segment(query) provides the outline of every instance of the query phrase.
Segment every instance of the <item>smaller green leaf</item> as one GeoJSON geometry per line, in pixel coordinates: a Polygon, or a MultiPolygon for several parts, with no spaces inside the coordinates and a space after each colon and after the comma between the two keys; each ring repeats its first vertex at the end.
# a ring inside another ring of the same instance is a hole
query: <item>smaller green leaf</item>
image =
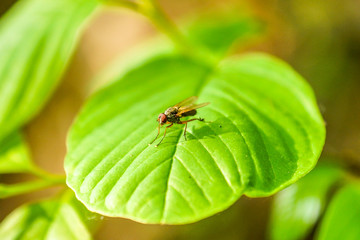
{"type": "Polygon", "coordinates": [[[270,233],[271,239],[278,240],[284,239],[288,240],[295,239],[303,239],[310,231],[315,224],[324,209],[329,191],[334,184],[342,176],[342,172],[339,167],[327,164],[321,164],[300,181],[294,184],[277,194],[274,199],[270,225],[270,233]]]}
{"type": "Polygon", "coordinates": [[[196,20],[189,26],[187,31],[189,39],[194,43],[220,57],[224,55],[235,43],[244,41],[252,37],[260,35],[264,30],[264,26],[257,20],[251,17],[239,16],[239,12],[227,12],[223,13],[215,13],[204,16],[196,20]]]}
{"type": "Polygon", "coordinates": [[[20,133],[16,132],[5,139],[0,142],[0,174],[7,173],[11,173],[26,172],[30,170],[28,169],[34,168],[30,158],[28,149],[24,140],[20,133]]]}
{"type": "Polygon", "coordinates": [[[0,104],[0,140],[4,138],[22,126],[40,111],[60,80],[74,51],[81,30],[98,5],[97,0],[58,0],[54,1],[44,0],[20,0],[0,19],[0,104]]]}
{"type": "Polygon", "coordinates": [[[340,239],[353,240],[358,240],[360,236],[360,185],[347,185],[338,192],[332,200],[321,224],[317,235],[317,239],[322,240],[336,240],[340,239]]]}
{"type": "Polygon", "coordinates": [[[27,205],[24,205],[13,211],[0,225],[0,234],[3,240],[10,240],[14,239],[21,240],[30,240],[34,239],[41,240],[79,240],[83,240],[92,239],[89,229],[93,220],[96,219],[95,215],[85,210],[85,208],[77,201],[73,195],[66,195],[61,199],[55,199],[27,205]]]}

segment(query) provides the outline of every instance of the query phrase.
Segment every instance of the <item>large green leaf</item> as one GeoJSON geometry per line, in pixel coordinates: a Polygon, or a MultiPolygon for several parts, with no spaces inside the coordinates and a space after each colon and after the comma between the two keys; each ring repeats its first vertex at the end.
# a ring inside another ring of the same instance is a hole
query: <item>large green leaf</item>
{"type": "Polygon", "coordinates": [[[84,108],[74,124],[68,138],[68,152],[65,163],[68,185],[75,191],[77,196],[89,209],[105,215],[127,217],[141,222],[152,223],[182,224],[196,221],[227,208],[243,194],[250,196],[267,196],[276,192],[294,182],[311,170],[316,163],[324,142],[325,129],[311,89],[300,76],[284,63],[272,57],[261,54],[251,54],[222,61],[218,69],[213,69],[193,60],[177,56],[160,56],[150,60],[127,74],[119,81],[115,82],[93,96],[84,108]],[[176,125],[170,129],[163,143],[157,148],[147,145],[155,137],[157,124],[156,119],[159,113],[183,99],[193,95],[199,96],[199,102],[212,102],[207,107],[200,109],[198,115],[211,122],[190,122],[188,128],[187,141],[182,137],[184,125],[176,125]]]}
{"type": "Polygon", "coordinates": [[[301,180],[280,192],[275,196],[272,210],[271,221],[269,228],[271,236],[271,239],[280,240],[305,239],[321,215],[327,202],[327,198],[332,186],[342,177],[342,172],[339,167],[328,164],[319,164],[314,170],[301,180]]]}
{"type": "Polygon", "coordinates": [[[0,143],[0,174],[5,173],[26,172],[33,168],[33,165],[30,158],[29,154],[28,149],[20,133],[16,132],[3,139],[0,143]]]}
{"type": "Polygon", "coordinates": [[[43,105],[54,89],[64,71],[67,64],[73,52],[80,28],[88,17],[94,10],[96,6],[96,0],[21,0],[1,19],[0,24],[0,117],[0,139],[2,139],[28,121],[43,105]]]}
{"type": "Polygon", "coordinates": [[[61,199],[45,201],[22,206],[13,211],[10,215],[6,217],[0,225],[0,235],[2,240],[11,240],[15,239],[20,240],[31,240],[35,239],[40,240],[83,240],[92,239],[89,229],[92,223],[88,221],[97,217],[85,210],[74,197],[67,197],[61,199]]]}
{"type": "Polygon", "coordinates": [[[322,222],[317,235],[317,239],[322,240],[334,240],[338,239],[355,240],[359,239],[360,233],[360,186],[355,184],[346,186],[337,193],[334,198],[331,202],[326,212],[322,222]]]}

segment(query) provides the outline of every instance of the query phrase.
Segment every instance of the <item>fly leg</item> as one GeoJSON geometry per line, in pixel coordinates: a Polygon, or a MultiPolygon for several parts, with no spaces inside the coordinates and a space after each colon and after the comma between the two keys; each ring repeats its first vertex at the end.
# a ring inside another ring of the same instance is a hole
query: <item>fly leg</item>
{"type": "Polygon", "coordinates": [[[159,122],[158,128],[158,132],[155,138],[152,142],[148,144],[149,146],[156,140],[160,133],[161,122],[160,124],[159,122]]]}
{"type": "Polygon", "coordinates": [[[172,126],[173,126],[173,123],[169,124],[171,125],[166,126],[163,137],[162,138],[158,144],[154,146],[157,147],[158,147],[163,140],[166,134],[166,130],[172,126]]]}
{"type": "Polygon", "coordinates": [[[195,120],[202,121],[203,123],[204,119],[202,118],[195,118],[193,119],[188,120],[184,121],[181,121],[177,123],[180,124],[185,124],[184,135],[185,140],[187,140],[186,136],[187,124],[188,122],[195,121],[195,120]]]}

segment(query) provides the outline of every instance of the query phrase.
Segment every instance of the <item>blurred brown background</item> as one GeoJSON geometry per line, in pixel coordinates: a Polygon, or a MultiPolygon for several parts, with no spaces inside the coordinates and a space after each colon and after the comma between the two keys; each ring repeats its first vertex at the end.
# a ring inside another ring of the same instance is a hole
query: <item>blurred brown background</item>
{"type": "MultiPolygon", "coordinates": [[[[276,55],[289,63],[310,82],[314,89],[320,106],[327,124],[327,140],[323,155],[337,156],[355,171],[360,169],[360,8],[360,1],[356,0],[262,0],[248,1],[225,0],[196,0],[168,1],[162,0],[161,5],[174,21],[221,6],[245,6],[266,23],[268,35],[260,41],[250,45],[240,51],[260,50],[276,55]]],[[[56,92],[41,113],[26,126],[25,132],[35,162],[46,170],[63,175],[63,161],[66,151],[65,142],[66,134],[76,114],[88,96],[92,79],[118,56],[123,54],[136,45],[142,43],[156,35],[157,31],[145,18],[129,11],[110,8],[104,8],[93,20],[84,33],[73,59],[56,92]]],[[[96,235],[96,239],[223,239],[265,239],[271,198],[249,199],[244,197],[227,210],[197,223],[183,226],[168,226],[146,225],[120,218],[105,218],[96,235]]],[[[6,199],[0,201],[0,220],[15,208],[24,202],[48,196],[49,191],[42,192],[6,199]]],[[[0,4],[0,14],[4,13],[14,1],[10,0],[2,0],[0,4]]],[[[28,176],[17,175],[4,177],[7,182],[21,181],[28,176]]]]}

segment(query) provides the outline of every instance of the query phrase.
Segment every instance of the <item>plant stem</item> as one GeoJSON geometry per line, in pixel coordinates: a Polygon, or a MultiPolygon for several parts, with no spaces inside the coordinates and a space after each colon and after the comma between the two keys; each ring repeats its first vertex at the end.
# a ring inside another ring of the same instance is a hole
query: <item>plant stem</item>
{"type": "Polygon", "coordinates": [[[131,9],[135,11],[138,11],[138,4],[129,0],[104,0],[104,2],[108,5],[121,6],[131,9]]]}
{"type": "Polygon", "coordinates": [[[194,49],[172,20],[168,17],[155,0],[144,0],[143,8],[140,8],[140,12],[144,15],[148,17],[153,23],[156,26],[171,39],[179,50],[186,54],[192,53],[194,49]]]}
{"type": "Polygon", "coordinates": [[[65,181],[65,176],[61,175],[56,175],[48,172],[34,165],[29,169],[29,173],[30,173],[38,177],[43,180],[45,180],[56,183],[64,183],[65,181]]]}
{"type": "Polygon", "coordinates": [[[347,172],[345,176],[345,180],[349,181],[347,182],[356,183],[358,185],[360,185],[360,177],[352,173],[348,172],[347,172]]]}
{"type": "Polygon", "coordinates": [[[14,184],[0,184],[0,199],[14,196],[31,192],[41,190],[46,188],[63,184],[63,181],[54,181],[40,180],[36,180],[36,181],[14,184]]]}
{"type": "Polygon", "coordinates": [[[186,55],[193,55],[194,51],[196,50],[180,31],[173,21],[170,19],[160,7],[158,3],[154,0],[140,0],[136,1],[124,0],[106,0],[106,2],[112,5],[116,5],[125,7],[137,12],[143,15],[149,19],[158,29],[169,37],[173,42],[179,51],[186,55]]]}

